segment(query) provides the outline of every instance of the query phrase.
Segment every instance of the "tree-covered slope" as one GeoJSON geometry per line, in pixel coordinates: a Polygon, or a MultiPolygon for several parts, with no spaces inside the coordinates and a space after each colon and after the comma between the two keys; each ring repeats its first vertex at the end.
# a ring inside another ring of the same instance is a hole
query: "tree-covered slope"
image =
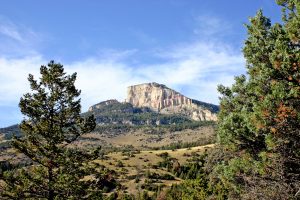
{"type": "Polygon", "coordinates": [[[163,125],[178,124],[183,123],[192,122],[192,120],[185,116],[178,114],[174,114],[168,115],[155,112],[150,109],[146,107],[142,108],[138,108],[129,103],[121,103],[115,100],[108,100],[95,105],[91,107],[90,111],[83,113],[84,117],[92,114],[95,116],[97,125],[102,125],[114,124],[125,125],[163,125]]]}

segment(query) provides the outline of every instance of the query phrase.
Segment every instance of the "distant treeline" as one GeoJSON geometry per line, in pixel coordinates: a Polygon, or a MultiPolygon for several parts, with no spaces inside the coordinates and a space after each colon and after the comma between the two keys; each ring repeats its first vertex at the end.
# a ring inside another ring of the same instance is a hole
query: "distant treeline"
{"type": "Polygon", "coordinates": [[[145,133],[156,134],[163,134],[169,132],[181,131],[184,130],[189,129],[193,130],[197,128],[207,126],[211,126],[215,127],[216,126],[216,122],[212,121],[187,121],[189,122],[184,122],[176,124],[172,124],[154,125],[139,125],[119,124],[113,124],[97,125],[94,131],[95,132],[107,134],[119,134],[130,131],[131,130],[136,130],[141,129],[139,130],[144,130],[145,133]]]}

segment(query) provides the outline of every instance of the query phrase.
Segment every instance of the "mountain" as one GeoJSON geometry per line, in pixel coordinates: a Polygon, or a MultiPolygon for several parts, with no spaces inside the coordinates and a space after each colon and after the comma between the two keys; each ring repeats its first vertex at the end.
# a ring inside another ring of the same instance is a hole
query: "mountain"
{"type": "Polygon", "coordinates": [[[218,106],[191,99],[161,84],[155,83],[145,83],[128,87],[127,98],[125,102],[120,102],[114,99],[101,102],[90,107],[88,111],[83,115],[95,114],[97,124],[101,125],[110,124],[146,125],[154,125],[175,124],[196,121],[216,121],[217,119],[216,113],[218,112],[218,106]]]}
{"type": "MultiPolygon", "coordinates": [[[[174,90],[169,88],[164,85],[156,83],[145,83],[128,87],[127,98],[125,102],[120,102],[113,99],[101,102],[90,107],[87,112],[81,114],[87,116],[92,114],[95,116],[97,125],[94,133],[96,133],[98,140],[107,141],[107,136],[111,137],[115,137],[119,135],[141,133],[150,133],[156,135],[161,135],[163,132],[170,133],[177,131],[190,130],[195,130],[193,134],[199,135],[196,129],[203,127],[213,126],[217,119],[216,115],[219,109],[219,107],[215,105],[195,100],[187,97],[174,90]]],[[[20,136],[20,131],[17,125],[1,129],[0,130],[0,139],[10,139],[14,133],[20,136]]],[[[213,129],[208,128],[211,136],[213,133],[213,129]]],[[[132,142],[131,138],[128,142],[132,142]]],[[[165,136],[159,136],[162,138],[165,136]]],[[[186,139],[182,139],[184,142],[186,139]]]]}

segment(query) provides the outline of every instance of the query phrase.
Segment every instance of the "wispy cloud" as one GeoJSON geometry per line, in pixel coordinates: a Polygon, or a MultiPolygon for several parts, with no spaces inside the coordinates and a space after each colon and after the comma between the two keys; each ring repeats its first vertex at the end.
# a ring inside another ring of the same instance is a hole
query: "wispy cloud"
{"type": "Polygon", "coordinates": [[[195,25],[193,26],[195,26],[194,31],[193,29],[194,34],[200,35],[206,37],[215,37],[216,35],[221,36],[219,35],[224,35],[228,34],[231,30],[231,24],[215,16],[206,14],[207,15],[202,15],[195,17],[194,21],[195,25]]]}
{"type": "Polygon", "coordinates": [[[37,54],[37,47],[39,43],[40,43],[42,39],[41,35],[27,27],[23,25],[13,23],[12,21],[0,15],[0,40],[1,44],[0,48],[0,52],[2,55],[15,57],[20,56],[25,56],[30,55],[37,54]]]}
{"type": "Polygon", "coordinates": [[[3,21],[0,25],[0,34],[1,34],[10,38],[19,41],[17,42],[22,42],[23,44],[24,40],[17,29],[17,28],[14,24],[8,23],[3,23],[3,21]]]}

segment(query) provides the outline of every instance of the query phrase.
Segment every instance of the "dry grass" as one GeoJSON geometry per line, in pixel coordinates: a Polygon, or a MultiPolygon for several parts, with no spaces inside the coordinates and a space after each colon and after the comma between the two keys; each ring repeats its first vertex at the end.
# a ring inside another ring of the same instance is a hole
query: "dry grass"
{"type": "Polygon", "coordinates": [[[188,143],[198,141],[207,141],[211,138],[215,137],[215,129],[211,126],[206,126],[193,129],[188,129],[180,131],[171,132],[163,133],[155,133],[153,134],[149,133],[145,133],[145,130],[141,129],[136,130],[132,130],[128,132],[119,135],[113,136],[105,134],[97,133],[93,133],[85,134],[82,138],[87,138],[94,139],[94,141],[85,141],[87,140],[80,141],[80,145],[84,146],[93,144],[95,145],[100,144],[104,146],[107,145],[111,145],[117,147],[129,145],[139,148],[144,146],[151,147],[159,147],[169,145],[173,143],[183,142],[188,143]]]}
{"type": "MultiPolygon", "coordinates": [[[[141,151],[132,155],[135,157],[131,157],[126,155],[122,155],[122,152],[117,152],[109,153],[106,160],[95,160],[94,162],[101,164],[108,168],[108,169],[116,171],[118,175],[118,180],[121,184],[127,188],[126,191],[130,193],[136,194],[141,186],[145,181],[145,175],[147,171],[154,172],[160,174],[171,174],[164,168],[153,169],[153,165],[164,160],[158,155],[165,152],[169,154],[169,157],[176,158],[181,165],[185,164],[190,157],[186,156],[192,154],[193,152],[201,154],[208,149],[214,147],[214,143],[209,145],[201,146],[190,148],[179,149],[174,151],[170,150],[141,151]],[[135,181],[135,177],[139,177],[140,180],[137,184],[135,181]],[[118,166],[119,161],[123,162],[123,167],[118,166]]],[[[176,177],[175,180],[160,180],[159,184],[163,184],[167,187],[173,184],[180,183],[182,180],[176,177]]]]}

